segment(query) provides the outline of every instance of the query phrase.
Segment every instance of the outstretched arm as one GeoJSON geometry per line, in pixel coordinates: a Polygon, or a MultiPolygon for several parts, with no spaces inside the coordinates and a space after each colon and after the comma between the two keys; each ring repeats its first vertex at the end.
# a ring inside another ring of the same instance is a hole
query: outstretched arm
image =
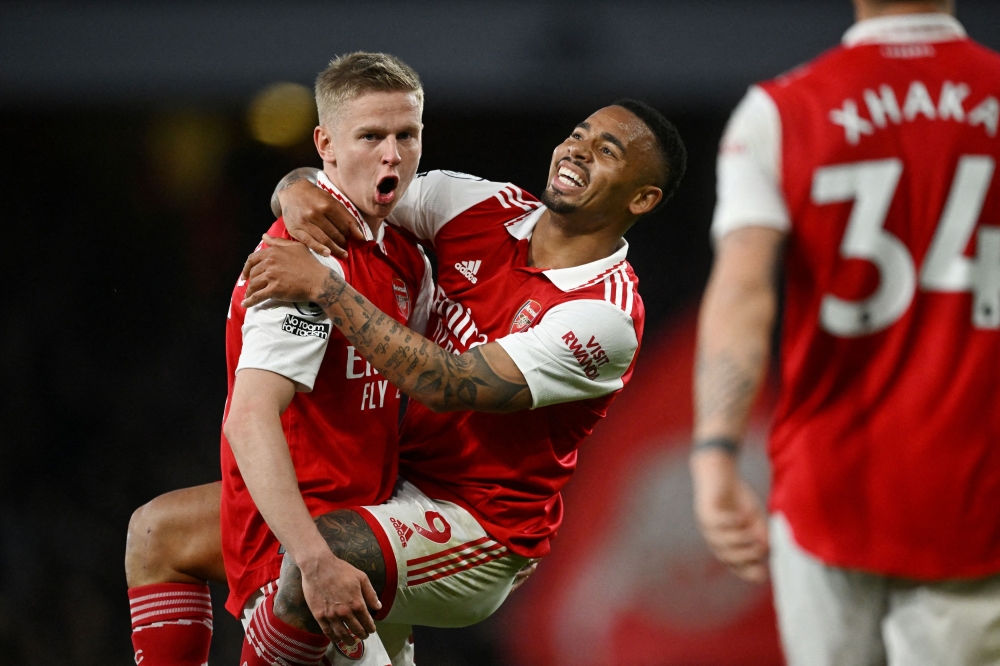
{"type": "Polygon", "coordinates": [[[726,234],[718,243],[716,257],[701,309],[698,331],[695,379],[696,418],[691,466],[695,492],[695,509],[701,530],[714,553],[739,576],[752,581],[766,580],[768,550],[766,517],[759,499],[739,474],[736,457],[739,445],[744,436],[751,408],[766,374],[771,336],[777,312],[777,270],[784,234],[776,230],[760,227],[745,227],[726,234]]]}
{"type": "Polygon", "coordinates": [[[476,347],[461,355],[452,354],[421,335],[402,325],[377,308],[335,272],[321,265],[302,244],[264,236],[268,247],[249,256],[244,272],[249,282],[244,307],[250,307],[269,298],[282,301],[311,301],[320,305],[334,324],[363,356],[391,382],[410,397],[438,412],[468,410],[492,412],[510,412],[531,407],[532,397],[524,376],[504,349],[495,342],[476,347]]]}

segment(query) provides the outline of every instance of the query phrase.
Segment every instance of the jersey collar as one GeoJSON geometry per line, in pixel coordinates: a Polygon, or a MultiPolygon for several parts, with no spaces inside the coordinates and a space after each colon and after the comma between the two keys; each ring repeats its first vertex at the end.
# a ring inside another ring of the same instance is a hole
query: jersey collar
{"type": "Polygon", "coordinates": [[[317,178],[317,186],[327,192],[345,206],[358,223],[365,237],[365,241],[375,241],[384,252],[385,250],[383,242],[386,224],[385,221],[379,226],[377,235],[373,235],[369,226],[364,220],[356,206],[335,186],[325,172],[319,171],[317,178]]]}
{"type": "Polygon", "coordinates": [[[951,41],[965,38],[967,35],[961,23],[951,15],[943,13],[925,13],[877,17],[858,22],[845,33],[842,39],[843,46],[850,47],[868,44],[929,43],[951,41]]]}
{"type": "MultiPolygon", "coordinates": [[[[549,269],[541,271],[553,285],[565,292],[572,291],[598,283],[625,263],[628,249],[628,242],[622,237],[613,254],[602,259],[582,265],[560,269],[549,269]]],[[[544,211],[545,207],[540,207],[506,224],[508,232],[518,240],[530,240],[534,228],[544,211]]]]}

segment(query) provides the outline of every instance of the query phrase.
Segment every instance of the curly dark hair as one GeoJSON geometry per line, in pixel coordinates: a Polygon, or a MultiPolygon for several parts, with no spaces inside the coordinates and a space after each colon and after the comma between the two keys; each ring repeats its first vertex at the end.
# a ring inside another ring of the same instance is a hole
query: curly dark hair
{"type": "Polygon", "coordinates": [[[639,118],[650,130],[656,138],[663,165],[661,180],[658,185],[663,192],[663,198],[654,211],[670,199],[677,189],[686,170],[687,152],[682,140],[675,126],[660,112],[646,103],[634,99],[622,98],[612,104],[625,108],[639,118]]]}

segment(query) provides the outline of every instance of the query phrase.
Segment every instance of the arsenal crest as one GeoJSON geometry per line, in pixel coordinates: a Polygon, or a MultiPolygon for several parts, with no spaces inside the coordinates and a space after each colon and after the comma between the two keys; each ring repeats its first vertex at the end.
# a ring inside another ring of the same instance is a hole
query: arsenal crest
{"type": "Polygon", "coordinates": [[[526,303],[523,304],[514,317],[509,333],[517,333],[529,328],[537,317],[541,310],[541,306],[537,301],[529,299],[526,303]]]}
{"type": "Polygon", "coordinates": [[[364,643],[359,640],[352,646],[343,641],[337,641],[335,644],[338,651],[346,658],[352,660],[361,660],[364,655],[364,643]]]}
{"type": "Polygon", "coordinates": [[[394,278],[392,283],[393,291],[399,312],[402,315],[404,323],[408,320],[410,313],[410,301],[408,291],[406,286],[402,279],[398,278],[394,278]]]}

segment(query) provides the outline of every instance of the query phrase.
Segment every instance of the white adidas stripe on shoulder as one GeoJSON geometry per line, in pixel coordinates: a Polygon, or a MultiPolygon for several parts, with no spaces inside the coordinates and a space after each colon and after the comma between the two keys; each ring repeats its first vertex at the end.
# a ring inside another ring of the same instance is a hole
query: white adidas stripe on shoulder
{"type": "Polygon", "coordinates": [[[504,191],[502,190],[497,192],[494,196],[504,208],[508,208],[508,209],[512,207],[506,200],[502,195],[504,191]]]}
{"type": "Polygon", "coordinates": [[[614,266],[604,271],[588,281],[573,288],[569,291],[574,291],[587,288],[601,283],[611,274],[625,266],[626,262],[622,261],[614,266]]]}
{"type": "Polygon", "coordinates": [[[603,278],[604,284],[604,299],[622,309],[627,315],[631,316],[634,305],[635,293],[635,285],[629,276],[624,264],[622,264],[603,278]]]}
{"type": "Polygon", "coordinates": [[[508,184],[494,195],[504,208],[518,207],[527,212],[534,209],[541,205],[536,202],[529,202],[524,198],[522,190],[513,184],[508,184]]]}
{"type": "Polygon", "coordinates": [[[537,208],[540,204],[535,201],[528,201],[525,197],[525,192],[516,185],[510,184],[507,188],[512,191],[514,199],[525,207],[526,210],[537,208]]]}

